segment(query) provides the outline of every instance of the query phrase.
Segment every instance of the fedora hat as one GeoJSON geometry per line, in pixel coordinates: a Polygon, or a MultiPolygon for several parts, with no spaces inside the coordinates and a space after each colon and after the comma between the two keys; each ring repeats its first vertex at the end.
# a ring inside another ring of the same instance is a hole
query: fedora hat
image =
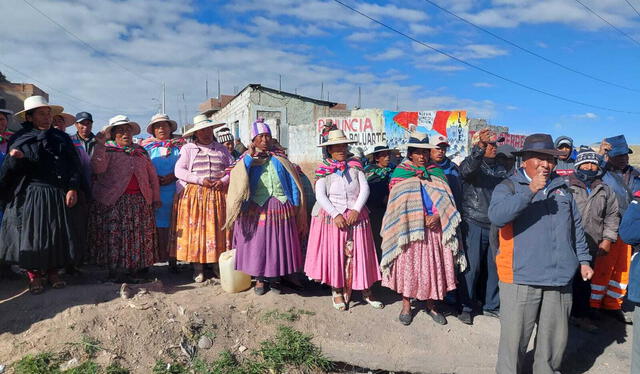
{"type": "Polygon", "coordinates": [[[54,105],[50,105],[45,97],[38,95],[28,97],[24,101],[24,110],[18,112],[14,115],[21,120],[26,120],[25,115],[27,111],[38,108],[43,107],[49,107],[51,110],[52,116],[58,114],[62,113],[64,109],[62,106],[54,105]]]}
{"type": "Polygon", "coordinates": [[[406,144],[408,148],[434,149],[439,147],[435,144],[430,144],[428,136],[426,133],[417,132],[413,132],[410,137],[408,143],[406,144]]]}
{"type": "Polygon", "coordinates": [[[365,157],[371,157],[377,153],[388,151],[386,152],[390,152],[394,150],[390,149],[386,146],[383,146],[382,145],[374,147],[373,151],[365,155],[365,157]]]}
{"type": "Polygon", "coordinates": [[[338,130],[332,130],[328,133],[326,141],[317,147],[324,147],[332,145],[347,144],[353,144],[358,142],[356,141],[348,139],[342,130],[336,129],[338,130]]]}
{"type": "Polygon", "coordinates": [[[184,137],[192,135],[197,131],[207,128],[211,127],[215,128],[220,127],[226,125],[225,123],[216,123],[210,120],[207,116],[203,114],[199,114],[193,118],[194,125],[182,135],[184,137]]]}
{"type": "Polygon", "coordinates": [[[66,113],[60,113],[52,115],[52,118],[56,116],[60,116],[64,119],[65,127],[68,127],[74,124],[75,122],[75,118],[73,115],[66,113]]]}
{"type": "Polygon", "coordinates": [[[533,153],[538,153],[550,155],[556,157],[564,154],[564,152],[557,150],[555,146],[554,142],[552,138],[549,134],[533,134],[526,137],[524,143],[523,147],[520,151],[512,152],[513,155],[517,156],[521,156],[528,152],[533,153]]]}
{"type": "Polygon", "coordinates": [[[124,115],[116,115],[110,119],[108,125],[104,127],[103,131],[108,137],[111,130],[118,126],[129,124],[132,128],[132,135],[138,135],[141,131],[140,127],[137,122],[130,121],[128,117],[124,115]]]}
{"type": "Polygon", "coordinates": [[[161,113],[160,113],[153,115],[146,129],[149,135],[154,136],[153,130],[153,126],[155,123],[162,122],[164,121],[169,122],[171,131],[172,133],[176,131],[177,129],[177,122],[173,120],[171,120],[167,114],[161,113]]]}

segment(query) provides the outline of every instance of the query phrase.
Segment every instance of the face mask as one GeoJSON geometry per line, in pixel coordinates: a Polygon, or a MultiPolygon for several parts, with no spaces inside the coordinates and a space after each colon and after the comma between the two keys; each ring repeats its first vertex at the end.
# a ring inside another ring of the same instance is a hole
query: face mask
{"type": "Polygon", "coordinates": [[[597,178],[601,175],[601,169],[595,170],[583,170],[579,169],[577,170],[576,170],[575,174],[580,181],[587,183],[591,183],[597,178]]]}

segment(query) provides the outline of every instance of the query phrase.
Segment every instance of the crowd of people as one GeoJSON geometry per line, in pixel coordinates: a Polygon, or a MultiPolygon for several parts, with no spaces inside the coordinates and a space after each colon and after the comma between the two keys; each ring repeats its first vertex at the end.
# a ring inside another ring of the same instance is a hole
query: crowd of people
{"type": "MultiPolygon", "coordinates": [[[[537,134],[527,136],[522,149],[515,149],[487,128],[475,133],[469,155],[458,166],[447,157],[447,137],[410,133],[405,156],[381,144],[365,157],[354,157],[348,146],[354,143],[341,130],[330,126],[321,133],[323,155],[311,180],[287,156],[262,118],[255,121],[250,128],[251,143],[245,148],[224,124],[212,122],[205,114],[194,117],[194,126],[179,137],[176,122],[164,114],[153,115],[145,129],[149,137],[139,142],[134,141],[143,128],[123,115],[115,115],[102,130],[94,134],[92,114],[84,112],[71,116],[39,95],[26,98],[23,110],[14,115],[23,123],[15,134],[6,132],[10,111],[0,109],[0,261],[18,266],[26,273],[31,294],[66,286],[62,273],[90,264],[104,265],[114,281],[130,282],[160,261],[176,272],[178,262],[192,264],[194,282],[204,282],[206,264],[216,264],[222,253],[235,248],[235,268],[255,278],[254,293],[280,293],[283,286],[299,290],[305,286],[298,274],[331,288],[331,304],[338,312],[349,309],[353,291],[360,291],[363,300],[374,309],[385,308],[372,287],[378,282],[403,297],[398,321],[405,326],[412,323],[416,301],[424,301],[426,314],[438,325],[448,323],[439,307],[445,303],[458,307],[457,319],[470,326],[478,314],[501,319],[497,373],[519,373],[534,327],[537,325],[533,373],[558,372],[567,342],[569,322],[591,333],[599,333],[598,319],[606,315],[628,324],[632,321],[620,310],[626,293],[631,302],[640,302],[640,265],[631,253],[640,242],[640,172],[628,164],[631,151],[623,135],[604,138],[598,148],[575,147],[571,138],[537,134]],[[66,133],[71,125],[77,130],[73,136],[66,133]]],[[[632,366],[640,371],[640,344],[634,341],[632,366]]],[[[638,307],[633,317],[640,318],[638,307]]]]}

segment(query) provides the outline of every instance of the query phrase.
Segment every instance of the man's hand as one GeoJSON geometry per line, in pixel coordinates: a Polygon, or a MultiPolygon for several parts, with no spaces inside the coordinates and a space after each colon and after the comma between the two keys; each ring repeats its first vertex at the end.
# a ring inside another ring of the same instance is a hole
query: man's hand
{"type": "Polygon", "coordinates": [[[348,214],[347,213],[346,224],[349,226],[354,225],[358,220],[360,214],[358,211],[354,210],[350,210],[348,214]]]}
{"type": "Polygon", "coordinates": [[[600,242],[596,256],[603,256],[607,255],[610,251],[611,245],[612,244],[610,240],[606,239],[605,239],[600,242]]]}
{"type": "Polygon", "coordinates": [[[549,177],[548,176],[541,173],[539,173],[539,174],[532,178],[532,180],[529,186],[530,189],[534,194],[545,187],[547,183],[549,177]]]}
{"type": "Polygon", "coordinates": [[[593,269],[588,265],[581,265],[580,268],[582,278],[584,281],[588,281],[589,280],[593,277],[594,273],[593,269]]]}
{"type": "Polygon", "coordinates": [[[97,133],[94,138],[98,144],[105,145],[107,138],[107,136],[105,132],[103,131],[101,131],[97,133]]]}
{"type": "Polygon", "coordinates": [[[490,143],[493,135],[491,130],[488,128],[484,128],[478,132],[478,136],[477,137],[478,141],[477,144],[480,148],[484,149],[486,148],[488,143],[490,143]]]}
{"type": "Polygon", "coordinates": [[[15,159],[20,159],[24,157],[24,153],[21,151],[17,149],[13,149],[9,151],[9,155],[12,157],[17,158],[15,159]]]}
{"type": "Polygon", "coordinates": [[[69,190],[66,195],[66,204],[68,208],[72,208],[77,202],[77,191],[75,190],[69,190]]]}
{"type": "Polygon", "coordinates": [[[342,214],[340,214],[334,218],[334,222],[339,229],[343,229],[347,227],[348,226],[346,221],[342,214]]]}

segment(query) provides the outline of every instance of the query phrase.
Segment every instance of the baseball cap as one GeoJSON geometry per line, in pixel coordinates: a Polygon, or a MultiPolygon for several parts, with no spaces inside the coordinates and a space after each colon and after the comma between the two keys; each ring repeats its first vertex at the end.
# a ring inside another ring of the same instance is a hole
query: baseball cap
{"type": "Polygon", "coordinates": [[[86,112],[80,112],[76,114],[76,118],[75,120],[76,122],[80,122],[84,120],[88,120],[92,122],[93,122],[92,116],[90,113],[86,112]]]}

